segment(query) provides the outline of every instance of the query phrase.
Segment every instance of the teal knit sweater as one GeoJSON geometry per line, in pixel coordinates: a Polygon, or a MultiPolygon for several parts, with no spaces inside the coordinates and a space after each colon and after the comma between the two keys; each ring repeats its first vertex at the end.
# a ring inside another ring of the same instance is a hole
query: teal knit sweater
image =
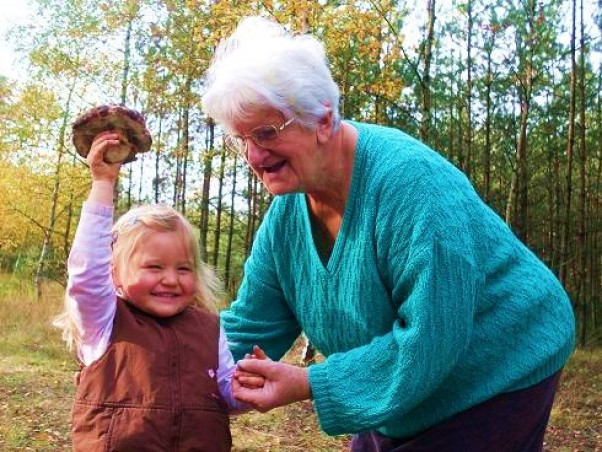
{"type": "Polygon", "coordinates": [[[280,359],[302,330],[327,359],[309,368],[309,379],[321,428],[329,435],[374,430],[398,439],[414,435],[447,418],[496,395],[534,385],[559,370],[574,349],[574,317],[567,295],[551,271],[514,235],[498,215],[483,203],[465,176],[440,155],[398,130],[352,122],[359,135],[351,186],[342,224],[328,263],[321,262],[313,240],[305,195],[299,194],[276,196],[258,232],[236,300],[221,317],[236,360],[258,343],[274,359],[280,359]]]}

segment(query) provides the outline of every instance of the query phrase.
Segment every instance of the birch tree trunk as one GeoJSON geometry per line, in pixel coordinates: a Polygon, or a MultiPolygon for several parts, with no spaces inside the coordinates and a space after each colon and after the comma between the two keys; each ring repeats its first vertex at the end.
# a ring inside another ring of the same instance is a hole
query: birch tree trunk
{"type": "MultiPolygon", "coordinates": [[[[137,8],[132,1],[131,5],[134,9],[128,11],[128,18],[125,38],[124,41],[124,53],[123,68],[121,84],[121,94],[120,101],[122,105],[126,105],[127,101],[127,90],[129,82],[130,61],[131,45],[131,39],[133,23],[137,13],[137,8]]],[[[127,209],[130,209],[132,205],[132,193],[133,171],[133,165],[129,164],[127,169],[128,173],[127,205],[127,209]]],[[[120,186],[119,181],[116,182],[114,193],[114,205],[118,206],[119,190],[120,186]]]]}
{"type": "Polygon", "coordinates": [[[72,97],[76,84],[76,79],[73,79],[68,94],[58,138],[57,158],[53,178],[54,178],[50,212],[46,229],[44,231],[44,238],[36,269],[35,278],[35,283],[38,300],[41,300],[45,266],[47,256],[52,246],[52,239],[55,229],[57,207],[58,209],[59,196],[61,185],[61,174],[65,149],[65,140],[66,132],[69,122],[71,102],[72,97]]]}

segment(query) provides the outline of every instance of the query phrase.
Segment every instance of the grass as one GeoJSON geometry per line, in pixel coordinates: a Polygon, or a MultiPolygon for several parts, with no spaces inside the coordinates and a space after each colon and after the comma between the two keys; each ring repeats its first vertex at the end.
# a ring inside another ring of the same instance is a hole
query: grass
{"type": "Polygon", "coordinates": [[[547,432],[546,441],[548,450],[563,452],[602,451],[602,349],[588,351],[579,350],[572,356],[563,372],[547,432]]]}
{"type": "MultiPolygon", "coordinates": [[[[38,302],[32,287],[16,278],[0,275],[0,398],[0,451],[70,451],[69,428],[70,407],[74,390],[73,377],[77,367],[72,355],[66,351],[60,338],[60,333],[50,326],[50,319],[60,312],[62,304],[62,288],[54,286],[45,287],[43,299],[38,302]]],[[[546,452],[602,452],[602,350],[586,351],[579,350],[574,354],[564,371],[546,438],[546,452]]],[[[234,452],[307,451],[348,451],[348,437],[328,437],[320,431],[310,401],[276,409],[266,414],[250,413],[234,418],[232,422],[233,448],[234,452]]],[[[298,350],[294,349],[285,359],[297,360],[298,350]]]]}

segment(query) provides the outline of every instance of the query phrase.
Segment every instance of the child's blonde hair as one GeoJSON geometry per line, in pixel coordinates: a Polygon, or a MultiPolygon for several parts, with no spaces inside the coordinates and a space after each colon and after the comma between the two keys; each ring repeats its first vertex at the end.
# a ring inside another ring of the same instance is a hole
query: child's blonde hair
{"type": "MultiPolygon", "coordinates": [[[[164,232],[175,232],[180,238],[189,252],[197,277],[197,292],[193,298],[195,306],[211,311],[215,311],[222,291],[222,286],[214,271],[201,260],[198,242],[193,227],[185,217],[170,206],[159,204],[134,207],[118,219],[112,229],[113,238],[112,243],[112,251],[113,273],[120,275],[120,280],[124,282],[129,267],[128,263],[139,246],[144,246],[144,238],[153,233],[164,232]]],[[[65,311],[53,321],[53,325],[63,330],[63,337],[69,349],[79,342],[79,333],[73,321],[70,317],[68,306],[70,302],[68,291],[65,296],[65,311]]]]}

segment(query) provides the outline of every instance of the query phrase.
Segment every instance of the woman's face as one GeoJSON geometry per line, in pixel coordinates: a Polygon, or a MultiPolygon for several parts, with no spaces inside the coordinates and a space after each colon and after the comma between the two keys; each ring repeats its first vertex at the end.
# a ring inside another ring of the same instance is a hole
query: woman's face
{"type": "Polygon", "coordinates": [[[279,128],[291,118],[286,118],[279,111],[272,109],[262,110],[248,118],[237,122],[233,126],[232,133],[242,136],[246,136],[246,159],[249,165],[255,173],[259,177],[270,193],[276,195],[297,192],[308,192],[316,188],[316,184],[321,178],[323,163],[321,148],[319,144],[316,131],[304,128],[295,120],[283,128],[276,139],[265,142],[260,146],[249,137],[252,130],[265,125],[272,125],[279,128]]]}

